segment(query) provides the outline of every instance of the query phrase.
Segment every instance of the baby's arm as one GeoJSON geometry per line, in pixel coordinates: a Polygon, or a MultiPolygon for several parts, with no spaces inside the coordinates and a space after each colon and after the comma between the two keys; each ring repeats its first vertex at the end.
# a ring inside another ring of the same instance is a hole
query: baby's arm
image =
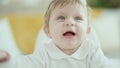
{"type": "Polygon", "coordinates": [[[107,57],[105,56],[104,55],[104,54],[99,46],[94,46],[96,47],[92,49],[94,50],[90,51],[92,52],[91,57],[91,63],[90,68],[113,68],[112,64],[111,63],[107,57]]]}
{"type": "Polygon", "coordinates": [[[41,58],[37,56],[33,55],[25,55],[27,56],[20,55],[16,55],[12,56],[12,55],[5,51],[0,51],[0,68],[44,68],[43,65],[43,63],[41,62],[43,62],[41,58]]]}

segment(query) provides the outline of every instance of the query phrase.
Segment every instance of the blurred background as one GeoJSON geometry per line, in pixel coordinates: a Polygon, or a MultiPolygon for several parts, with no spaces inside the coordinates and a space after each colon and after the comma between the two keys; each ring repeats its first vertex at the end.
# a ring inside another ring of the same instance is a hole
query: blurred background
{"type": "MultiPolygon", "coordinates": [[[[43,25],[44,20],[44,14],[47,8],[49,3],[52,0],[0,0],[0,49],[11,51],[12,51],[18,54],[18,53],[31,54],[34,50],[37,37],[38,34],[40,30],[43,25]]],[[[91,18],[91,24],[92,26],[95,30],[97,34],[102,48],[106,56],[111,59],[111,60],[116,66],[116,68],[120,68],[120,0],[88,0],[88,3],[92,9],[91,18]]]]}

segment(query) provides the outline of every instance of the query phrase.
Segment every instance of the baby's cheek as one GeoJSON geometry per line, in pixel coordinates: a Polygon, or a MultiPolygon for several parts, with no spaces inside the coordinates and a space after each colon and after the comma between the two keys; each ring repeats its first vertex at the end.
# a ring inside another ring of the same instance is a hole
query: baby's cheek
{"type": "Polygon", "coordinates": [[[86,36],[86,32],[84,31],[80,31],[76,34],[78,34],[78,37],[77,37],[80,41],[84,39],[86,36]]]}

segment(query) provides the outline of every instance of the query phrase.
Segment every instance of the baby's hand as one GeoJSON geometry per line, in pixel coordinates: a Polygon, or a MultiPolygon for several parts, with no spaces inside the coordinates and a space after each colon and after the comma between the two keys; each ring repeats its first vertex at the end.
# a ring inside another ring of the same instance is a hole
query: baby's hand
{"type": "Polygon", "coordinates": [[[10,57],[10,56],[7,52],[3,51],[0,50],[0,63],[6,62],[9,61],[10,57]]]}

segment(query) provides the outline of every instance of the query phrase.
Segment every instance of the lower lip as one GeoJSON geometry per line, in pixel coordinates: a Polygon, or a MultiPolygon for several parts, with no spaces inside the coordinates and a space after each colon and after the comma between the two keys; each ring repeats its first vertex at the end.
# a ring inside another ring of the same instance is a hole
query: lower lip
{"type": "Polygon", "coordinates": [[[74,35],[68,35],[64,36],[66,38],[71,39],[69,38],[74,38],[76,36],[74,35]]]}

